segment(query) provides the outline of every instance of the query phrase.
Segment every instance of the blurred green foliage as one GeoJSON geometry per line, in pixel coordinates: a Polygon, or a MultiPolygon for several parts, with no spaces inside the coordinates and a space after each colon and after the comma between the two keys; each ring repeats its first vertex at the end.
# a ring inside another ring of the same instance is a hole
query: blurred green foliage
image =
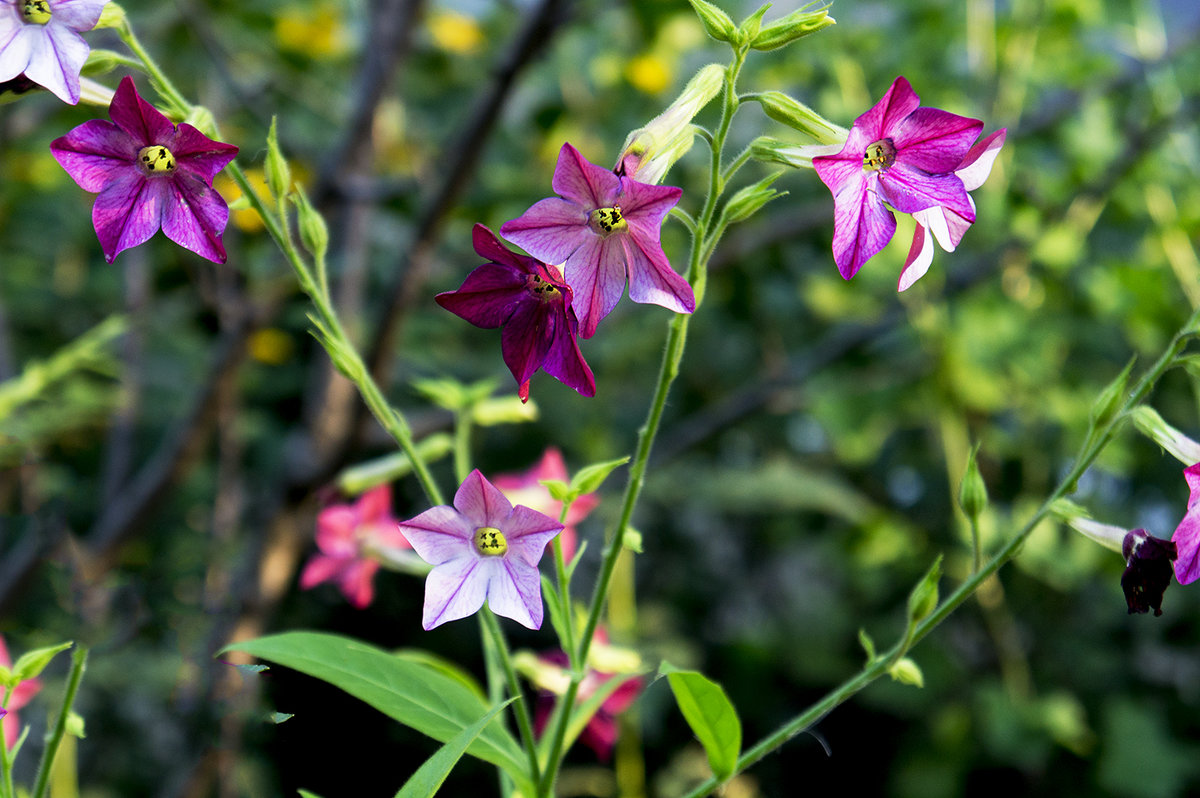
{"type": "MultiPolygon", "coordinates": [[[[849,283],[838,277],[831,256],[832,200],[812,173],[786,174],[773,187],[790,193],[732,232],[718,251],[637,516],[637,643],[644,653],[701,670],[724,686],[753,742],[860,667],[859,628],[884,645],[903,632],[906,595],[937,554],[945,553],[943,589],[970,569],[970,533],[954,502],[972,444],[992,502],[979,520],[985,548],[1005,540],[1053,486],[1084,434],[1093,399],[1131,357],[1152,360],[1200,298],[1200,182],[1197,178],[1200,16],[1186,0],[907,0],[895,3],[838,1],[835,27],[747,63],[743,90],[784,90],[846,126],[903,73],[925,103],[1010,130],[990,180],[974,194],[980,218],[954,254],[938,253],[930,273],[904,295],[894,292],[912,222],[849,283]]],[[[211,657],[233,634],[311,627],[362,636],[386,647],[427,647],[481,672],[473,623],[420,632],[421,584],[407,576],[380,577],[377,603],[358,613],[333,588],[297,592],[296,562],[308,553],[317,496],[339,469],[391,451],[369,434],[319,478],[308,475],[327,370],[287,271],[249,211],[237,211],[226,234],[230,263],[214,267],[159,237],[105,265],[90,224],[91,201],[50,158],[48,141],[101,112],[37,95],[0,109],[0,402],[56,364],[70,364],[30,400],[0,412],[0,628],[17,650],[74,637],[94,649],[79,704],[89,735],[78,743],[84,796],[344,794],[347,771],[371,794],[394,791],[435,745],[325,687],[279,671],[245,682],[211,657]],[[177,474],[143,517],[121,518],[175,442],[187,453],[177,474]],[[124,337],[84,348],[90,331],[115,314],[127,319],[124,337]],[[230,378],[205,394],[228,348],[245,354],[230,378]],[[184,439],[197,410],[219,417],[195,442],[184,439]],[[41,565],[5,585],[32,546],[41,565]],[[260,720],[275,709],[296,716],[280,727],[260,720]]],[[[1108,794],[1152,798],[1196,792],[1200,594],[1171,587],[1162,618],[1125,615],[1118,557],[1047,523],[1000,579],[910,653],[925,675],[922,689],[882,680],[751,771],[739,787],[762,796],[833,790],[892,796],[1108,794]]],[[[373,147],[361,163],[341,149],[382,3],[131,0],[125,5],[139,34],[188,95],[210,106],[249,169],[261,168],[271,115],[298,182],[333,176],[340,190],[313,199],[330,215],[331,265],[348,327],[367,341],[397,280],[419,280],[406,256],[439,183],[464,154],[453,148],[533,4],[458,0],[429,3],[368,127],[373,147]]],[[[435,243],[430,271],[396,345],[389,396],[431,434],[446,425],[411,386],[416,379],[496,380],[511,389],[496,333],[469,327],[431,302],[477,266],[468,231],[478,221],[495,228],[546,195],[556,151],[567,139],[598,164],[612,162],[627,133],[655,116],[699,66],[725,57],[681,0],[577,4],[518,81],[435,243]]],[[[629,454],[652,389],[668,313],[625,300],[584,349],[599,384],[593,401],[539,374],[533,382],[537,421],[476,430],[476,457],[485,474],[523,469],[556,444],[572,467],[629,454]]],[[[1072,496],[1101,520],[1169,536],[1185,507],[1182,466],[1127,429],[1072,496]]],[[[672,795],[703,760],[660,683],[647,692],[640,718],[652,791],[672,795]]],[[[1200,435],[1196,377],[1172,372],[1150,400],[1171,424],[1200,435]]],[[[667,176],[695,212],[707,159],[701,143],[667,176]]],[[[610,479],[602,508],[581,526],[592,569],[620,484],[610,479]]],[[[737,119],[734,136],[789,135],[750,103],[737,119]]],[[[487,768],[464,761],[447,785],[492,784],[487,768]]],[[[591,782],[589,754],[574,751],[564,784],[591,782]]],[[[398,483],[397,515],[424,510],[417,487],[398,483]]],[[[682,262],[687,232],[672,224],[662,234],[668,256],[682,262]]],[[[519,635],[517,645],[545,649],[549,635],[519,635]]],[[[756,165],[741,175],[749,185],[768,173],[756,165]]],[[[722,3],[736,19],[754,8],[722,3]]]]}

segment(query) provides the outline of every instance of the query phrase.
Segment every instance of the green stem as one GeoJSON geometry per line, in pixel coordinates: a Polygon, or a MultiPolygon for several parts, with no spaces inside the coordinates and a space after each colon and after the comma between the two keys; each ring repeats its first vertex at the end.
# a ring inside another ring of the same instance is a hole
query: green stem
{"type": "MultiPolygon", "coordinates": [[[[1150,370],[1143,376],[1118,413],[1087,436],[1072,467],[1037,511],[1013,538],[981,569],[972,574],[927,617],[921,621],[907,638],[880,656],[861,672],[848,680],[780,728],[750,748],[739,758],[734,772],[742,772],[818,721],[826,714],[883,675],[894,658],[907,648],[920,642],[940,623],[974,595],[981,585],[1019,552],[1034,528],[1051,513],[1050,509],[1054,502],[1074,491],[1077,482],[1112,439],[1125,414],[1141,403],[1166,371],[1173,365],[1200,322],[1200,308],[1194,312],[1150,370]]],[[[699,798],[709,794],[721,785],[717,779],[711,777],[684,798],[699,798]]]]}
{"type": "MultiPolygon", "coordinates": [[[[0,791],[0,798],[14,798],[14,787],[12,773],[12,759],[4,735],[0,731],[0,791]]],[[[0,702],[0,708],[7,708],[14,688],[10,686],[5,688],[2,702],[0,702]]]]}
{"type": "Polygon", "coordinates": [[[182,116],[186,116],[193,106],[178,90],[141,44],[127,19],[117,30],[118,35],[130,50],[140,61],[145,71],[162,97],[174,106],[174,110],[182,116]]]}
{"type": "Polygon", "coordinates": [[[486,606],[480,610],[483,623],[492,639],[507,681],[510,696],[514,698],[513,706],[522,743],[529,757],[531,781],[536,784],[540,781],[541,775],[538,757],[538,752],[530,716],[511,658],[507,643],[495,614],[486,606]]]}
{"type": "MultiPolygon", "coordinates": [[[[623,545],[625,536],[642,489],[649,458],[671,387],[678,373],[686,343],[690,314],[676,314],[671,320],[658,380],[646,421],[639,433],[637,449],[631,465],[623,500],[620,518],[607,543],[599,575],[593,591],[587,618],[579,643],[579,649],[567,691],[561,700],[562,712],[558,714],[546,766],[538,791],[539,796],[550,797],[557,771],[562,759],[566,727],[574,710],[590,649],[623,545]]],[[[734,87],[745,56],[745,50],[738,50],[726,73],[722,119],[711,141],[710,187],[704,206],[693,233],[687,278],[692,285],[697,307],[701,304],[706,283],[706,275],[704,252],[709,229],[725,186],[722,171],[722,150],[739,103],[734,87]]]]}
{"type": "Polygon", "coordinates": [[[455,414],[454,447],[454,464],[457,481],[461,484],[471,471],[470,462],[470,438],[472,425],[471,420],[474,408],[469,405],[455,414]]]}
{"type": "Polygon", "coordinates": [[[86,669],[88,650],[87,646],[77,645],[72,654],[72,666],[61,708],[43,752],[34,788],[32,794],[32,798],[44,798],[48,785],[56,754],[66,731],[67,724],[81,680],[86,669]]]}

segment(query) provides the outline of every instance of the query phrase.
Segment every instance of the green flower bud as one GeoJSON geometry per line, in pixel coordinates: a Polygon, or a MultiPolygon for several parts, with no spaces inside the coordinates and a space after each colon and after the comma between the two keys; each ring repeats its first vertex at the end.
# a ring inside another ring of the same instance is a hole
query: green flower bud
{"type": "Polygon", "coordinates": [[[670,168],[691,148],[694,138],[692,120],[722,89],[726,68],[718,64],[710,64],[700,69],[691,79],[673,103],[645,126],[631,132],[627,138],[617,164],[617,172],[644,183],[658,184],[670,168]]]}
{"type": "Polygon", "coordinates": [[[731,43],[735,41],[737,29],[732,20],[726,13],[716,6],[704,0],[689,0],[689,1],[709,36],[717,40],[731,43]]]}
{"type": "Polygon", "coordinates": [[[903,657],[888,667],[888,672],[892,679],[901,683],[921,688],[923,687],[923,675],[921,669],[911,658],[903,657]]]}
{"type": "Polygon", "coordinates": [[[1131,415],[1136,428],[1156,442],[1165,450],[1185,465],[1190,466],[1200,462],[1200,444],[1169,424],[1153,409],[1147,406],[1141,405],[1131,410],[1131,415]]]}
{"type": "Polygon", "coordinates": [[[1119,411],[1126,398],[1126,388],[1135,360],[1131,359],[1122,371],[1101,393],[1093,404],[1090,415],[1093,429],[1109,423],[1119,411]]]}
{"type": "Polygon", "coordinates": [[[266,177],[269,189],[277,199],[287,196],[291,185],[290,169],[286,159],[283,155],[278,143],[276,119],[273,115],[267,138],[267,151],[265,167],[266,177]]]}
{"type": "Polygon", "coordinates": [[[808,4],[762,29],[750,42],[750,48],[762,51],[774,50],[810,34],[817,32],[836,23],[834,19],[828,15],[829,4],[822,5],[813,11],[807,11],[813,4],[808,4]]]}
{"type": "Polygon", "coordinates": [[[988,501],[987,489],[979,470],[976,456],[978,449],[978,445],[970,451],[965,473],[961,483],[958,497],[959,505],[969,518],[977,520],[986,508],[988,501]]]}
{"type": "Polygon", "coordinates": [[[848,130],[830,122],[802,103],[779,91],[768,91],[746,97],[760,103],[768,117],[807,135],[822,144],[843,144],[848,136],[848,130]]]}
{"type": "Polygon", "coordinates": [[[301,241],[306,250],[319,262],[324,259],[328,246],[329,235],[327,226],[322,216],[311,204],[303,188],[297,185],[291,197],[297,208],[298,220],[298,225],[301,241]]]}
{"type": "Polygon", "coordinates": [[[738,32],[738,36],[739,42],[750,42],[758,35],[761,29],[762,20],[766,12],[770,7],[769,2],[760,7],[751,15],[745,19],[739,27],[738,32]]]}
{"type": "Polygon", "coordinates": [[[724,213],[727,223],[733,223],[746,219],[758,211],[768,202],[780,196],[785,196],[787,192],[779,192],[769,187],[782,173],[777,172],[767,177],[755,184],[741,189],[733,195],[725,206],[724,213]]]}
{"type": "Polygon", "coordinates": [[[124,64],[127,60],[117,52],[105,49],[91,49],[80,75],[93,76],[105,74],[124,64]]]}
{"type": "Polygon", "coordinates": [[[121,29],[127,27],[127,21],[124,9],[118,4],[110,0],[103,7],[98,21],[94,28],[95,30],[108,28],[117,29],[121,29]]]}
{"type": "Polygon", "coordinates": [[[909,595],[907,604],[908,616],[910,625],[914,625],[932,613],[938,604],[938,583],[940,579],[942,557],[940,554],[922,579],[913,589],[909,595]]]}

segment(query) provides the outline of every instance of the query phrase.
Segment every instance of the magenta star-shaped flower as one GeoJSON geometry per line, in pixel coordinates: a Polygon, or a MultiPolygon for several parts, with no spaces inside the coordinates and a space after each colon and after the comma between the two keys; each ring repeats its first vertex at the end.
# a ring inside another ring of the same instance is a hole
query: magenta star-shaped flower
{"type": "Polygon", "coordinates": [[[562,264],[565,279],[574,292],[574,305],[585,339],[594,335],[598,323],[616,306],[628,281],[631,301],[657,304],[677,312],[690,313],[696,308],[692,287],[672,269],[659,241],[662,222],[681,197],[681,189],[642,183],[590,163],[568,142],[560,151],[552,182],[553,190],[561,196],[538,201],[521,216],[502,225],[500,234],[546,263],[562,264]]]}
{"type": "Polygon", "coordinates": [[[1182,585],[1191,583],[1200,578],[1200,463],[1185,468],[1184,473],[1190,491],[1186,513],[1172,536],[1172,540],[1177,548],[1178,557],[1173,564],[1177,581],[1182,585]]]}
{"type": "Polygon", "coordinates": [[[959,116],[939,109],[919,107],[919,98],[905,78],[899,76],[878,103],[856,120],[840,153],[812,158],[814,168],[835,198],[834,257],[841,275],[849,280],[868,259],[880,251],[893,237],[897,225],[892,210],[912,214],[939,207],[948,221],[955,218],[968,226],[975,220],[974,206],[958,170],[965,169],[969,151],[983,126],[982,121],[959,116]]]}
{"type": "Polygon", "coordinates": [[[95,120],[87,122],[51,143],[52,154],[83,190],[99,194],[93,208],[93,222],[107,261],[111,263],[119,252],[147,241],[160,227],[169,239],[218,264],[227,260],[221,237],[228,220],[228,206],[212,185],[213,178],[239,152],[236,146],[211,140],[190,124],[173,125],[164,115],[140,98],[130,77],[121,80],[108,111],[113,121],[95,120]]]}
{"type": "Polygon", "coordinates": [[[91,50],[80,34],[93,28],[97,23],[106,0],[0,0],[0,82],[10,81],[23,74],[31,81],[44,87],[69,104],[77,104],[80,96],[80,73],[91,50]]]}
{"type": "Polygon", "coordinates": [[[397,520],[391,514],[391,493],[389,485],[382,484],[366,492],[353,504],[330,505],[319,513],[317,519],[316,543],[320,551],[308,561],[300,577],[300,588],[309,589],[324,582],[335,582],[350,603],[360,609],[368,606],[374,598],[373,580],[380,567],[379,556],[390,550],[411,548],[408,541],[400,532],[397,520]]]}
{"type": "MultiPolygon", "coordinates": [[[[16,710],[25,706],[41,688],[41,682],[37,679],[30,679],[21,682],[14,688],[8,702],[7,711],[0,714],[0,726],[2,730],[3,743],[7,748],[11,748],[19,738],[21,727],[16,710]]],[[[2,637],[0,637],[0,665],[11,667],[13,663],[2,637]]],[[[0,698],[4,689],[0,688],[0,698]]]]}
{"type": "Polygon", "coordinates": [[[503,493],[474,469],[458,489],[451,506],[436,506],[399,525],[418,555],[434,566],[427,579],[422,625],[425,630],[474,614],[487,601],[490,610],[533,629],[540,628],[543,618],[540,577],[537,566],[548,542],[564,528],[556,520],[521,505],[514,508],[503,493]]]}
{"type": "Polygon", "coordinates": [[[474,270],[457,290],[438,294],[435,298],[439,305],[475,325],[484,328],[500,328],[503,358],[517,382],[519,394],[523,401],[528,399],[530,378],[540,368],[584,396],[593,397],[596,391],[593,373],[583,358],[576,339],[578,322],[572,307],[573,293],[556,268],[531,257],[514,253],[505,247],[487,227],[478,223],[472,232],[475,251],[489,261],[474,270]]]}

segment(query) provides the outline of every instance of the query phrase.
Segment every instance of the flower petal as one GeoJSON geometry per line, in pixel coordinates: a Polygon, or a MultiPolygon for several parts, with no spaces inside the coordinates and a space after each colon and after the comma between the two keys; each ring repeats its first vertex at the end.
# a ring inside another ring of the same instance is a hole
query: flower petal
{"type": "Polygon", "coordinates": [[[107,261],[111,263],[121,251],[145,242],[159,230],[163,201],[161,190],[166,181],[151,181],[135,172],[121,176],[106,186],[99,194],[93,207],[93,222],[107,261]]]}
{"type": "Polygon", "coordinates": [[[372,488],[363,493],[356,502],[354,506],[359,516],[360,524],[367,525],[391,520],[390,516],[391,506],[391,491],[389,483],[383,483],[372,488]]]}
{"type": "Polygon", "coordinates": [[[849,186],[835,197],[835,222],[832,248],[837,266],[844,279],[851,279],[863,264],[886,246],[894,234],[896,227],[895,218],[870,188],[871,181],[862,178],[855,192],[849,186]]]}
{"type": "Polygon", "coordinates": [[[110,116],[117,125],[131,135],[140,146],[146,146],[152,144],[164,144],[172,138],[176,127],[165,116],[139,96],[131,76],[126,76],[121,80],[109,109],[110,116]]]}
{"type": "Polygon", "coordinates": [[[239,150],[235,145],[214,141],[189,124],[181,123],[168,141],[162,142],[175,157],[179,170],[193,173],[210,186],[216,174],[235,158],[239,150]]]}
{"type": "Polygon", "coordinates": [[[898,291],[905,291],[927,272],[931,264],[934,250],[933,238],[922,224],[918,223],[915,230],[912,244],[898,282],[898,291]]]}
{"type": "Polygon", "coordinates": [[[541,365],[545,372],[586,397],[593,397],[596,392],[595,378],[592,371],[584,359],[575,336],[570,330],[566,315],[554,322],[554,330],[551,340],[551,346],[544,357],[541,365]]]}
{"type": "Polygon", "coordinates": [[[627,261],[630,299],[635,302],[656,304],[680,313],[692,313],[695,309],[695,300],[693,290],[689,283],[672,269],[657,239],[657,235],[651,236],[651,231],[646,229],[641,221],[629,220],[629,234],[621,237],[627,261]]]}
{"type": "Polygon", "coordinates": [[[485,564],[490,572],[487,587],[487,599],[489,608],[496,614],[512,619],[531,629],[540,629],[543,618],[540,577],[536,568],[523,562],[519,559],[507,557],[500,558],[486,558],[485,564]]]}
{"type": "Polygon", "coordinates": [[[588,211],[576,204],[557,197],[540,200],[519,217],[504,223],[499,231],[505,238],[521,247],[531,255],[547,263],[562,264],[581,247],[597,238],[588,226],[588,211]]]}
{"type": "Polygon", "coordinates": [[[918,108],[897,124],[889,135],[896,149],[896,163],[933,173],[946,173],[955,170],[959,166],[983,127],[983,121],[957,115],[937,108],[918,108]]]}
{"type": "Polygon", "coordinates": [[[563,529],[563,525],[549,516],[525,506],[517,505],[504,530],[509,548],[508,557],[517,557],[532,567],[536,567],[548,543],[563,529]]]}
{"type": "Polygon", "coordinates": [[[73,105],[78,103],[80,91],[80,73],[90,51],[89,47],[79,34],[64,25],[51,22],[43,27],[42,35],[34,38],[29,63],[24,71],[27,78],[48,89],[63,101],[73,105]]]}
{"type": "Polygon", "coordinates": [[[334,580],[342,571],[348,563],[347,559],[327,556],[323,554],[315,554],[309,560],[302,571],[299,582],[300,588],[307,590],[325,582],[334,580]]]}
{"type": "Polygon", "coordinates": [[[349,505],[334,505],[325,508],[317,515],[315,541],[319,549],[325,554],[341,558],[354,558],[358,553],[355,531],[359,524],[359,514],[349,505]]]}
{"type": "Polygon", "coordinates": [[[373,580],[380,566],[378,562],[370,559],[363,559],[352,562],[341,574],[339,580],[339,587],[349,602],[358,609],[362,609],[370,605],[374,597],[373,580]]]}
{"type": "Polygon", "coordinates": [[[435,296],[435,300],[442,307],[478,327],[485,328],[496,328],[504,325],[520,304],[530,299],[526,286],[525,276],[511,266],[495,263],[487,263],[476,268],[456,291],[444,292],[435,296]]]}
{"type": "Polygon", "coordinates": [[[932,175],[918,169],[911,169],[897,162],[889,169],[879,174],[878,183],[880,196],[897,211],[910,214],[936,205],[959,214],[973,222],[975,218],[974,209],[960,179],[953,174],[942,174],[932,175]]]}
{"type": "Polygon", "coordinates": [[[90,120],[51,142],[50,148],[55,158],[82,189],[96,193],[123,175],[139,174],[136,159],[139,147],[128,134],[107,120],[90,120]]]}
{"type": "Polygon", "coordinates": [[[636,220],[644,231],[652,231],[652,239],[656,245],[659,241],[661,225],[671,209],[677,205],[683,191],[676,187],[651,185],[626,178],[620,178],[621,191],[617,201],[620,205],[623,217],[632,225],[636,220]]]}
{"type": "Polygon", "coordinates": [[[2,3],[0,7],[0,80],[6,81],[14,78],[26,71],[38,40],[42,38],[42,34],[31,26],[24,23],[20,18],[19,13],[11,3],[2,3]]]}
{"type": "Polygon", "coordinates": [[[229,212],[228,207],[219,193],[194,175],[180,171],[170,178],[162,178],[161,182],[169,184],[170,190],[165,191],[162,221],[163,232],[172,241],[213,262],[222,263],[226,262],[226,254],[221,238],[228,221],[229,212]]]}
{"type": "Polygon", "coordinates": [[[611,206],[615,201],[621,189],[621,181],[614,172],[589,162],[570,143],[564,143],[560,151],[552,180],[552,188],[557,194],[579,206],[585,215],[598,208],[611,206]]]}
{"type": "MultiPolygon", "coordinates": [[[[517,305],[512,314],[505,323],[501,335],[503,361],[509,368],[518,384],[526,383],[542,365],[552,345],[555,325],[551,317],[556,309],[532,298],[531,301],[517,305]]],[[[563,310],[561,304],[556,308],[559,315],[563,310]]]]}
{"type": "Polygon", "coordinates": [[[96,26],[107,0],[50,0],[52,15],[52,21],[79,33],[87,32],[96,26]]]}
{"type": "Polygon", "coordinates": [[[966,190],[971,191],[981,186],[990,173],[995,160],[1005,141],[1006,135],[1006,129],[1000,129],[981,140],[970,149],[960,165],[955,169],[955,173],[962,180],[966,190]]]}
{"type": "Polygon", "coordinates": [[[623,245],[616,235],[603,240],[593,235],[587,245],[578,249],[564,265],[565,277],[573,292],[572,307],[578,317],[581,337],[588,338],[593,336],[599,323],[618,303],[625,289],[626,277],[626,257],[623,245]]]}
{"type": "Polygon", "coordinates": [[[864,140],[862,148],[856,148],[860,157],[866,145],[891,136],[903,120],[915,111],[919,105],[919,98],[905,77],[898,76],[876,105],[855,120],[851,133],[851,140],[855,139],[854,132],[861,131],[864,140]]]}
{"type": "Polygon", "coordinates": [[[1200,495],[1200,463],[1186,468],[1184,473],[1191,490],[1187,512],[1172,536],[1172,540],[1176,545],[1178,556],[1174,563],[1174,570],[1177,581],[1182,585],[1191,583],[1200,578],[1200,506],[1197,506],[1197,499],[1200,495]]]}
{"type": "Polygon", "coordinates": [[[480,572],[481,558],[468,554],[457,559],[440,564],[431,571],[426,580],[422,625],[425,630],[430,630],[443,623],[471,615],[481,608],[488,591],[486,574],[480,572]]]}
{"type": "Polygon", "coordinates": [[[470,473],[457,490],[454,499],[454,507],[474,525],[470,532],[473,536],[474,529],[483,526],[493,527],[505,531],[508,519],[512,513],[512,505],[502,492],[485,479],[479,470],[475,469],[470,473]]]}
{"type": "Polygon", "coordinates": [[[436,566],[472,552],[475,524],[452,507],[441,505],[430,508],[412,519],[399,523],[400,530],[419,556],[431,564],[436,566]]]}

